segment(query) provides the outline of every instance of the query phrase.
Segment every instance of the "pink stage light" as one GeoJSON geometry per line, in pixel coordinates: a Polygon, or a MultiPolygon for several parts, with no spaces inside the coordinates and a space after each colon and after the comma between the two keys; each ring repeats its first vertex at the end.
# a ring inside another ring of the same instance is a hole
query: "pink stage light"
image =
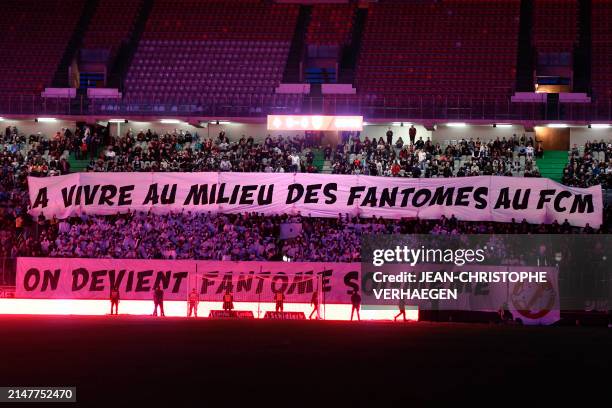
{"type": "MultiPolygon", "coordinates": [[[[110,303],[106,300],[60,299],[15,299],[5,298],[0,300],[0,314],[10,315],[105,315],[110,313],[110,303]]],[[[153,302],[141,300],[122,300],[119,305],[119,313],[133,315],[151,315],[153,311],[153,302]]],[[[343,304],[330,304],[320,308],[321,317],[327,320],[350,320],[351,305],[343,304]]],[[[266,311],[275,311],[275,303],[235,302],[235,310],[251,310],[255,317],[263,318],[266,311]]],[[[397,314],[397,310],[367,310],[361,309],[361,320],[391,320],[397,314]]],[[[187,303],[183,301],[164,301],[165,316],[185,317],[187,313],[187,303]]],[[[221,302],[199,302],[198,315],[207,318],[211,310],[218,310],[222,308],[221,302]]],[[[304,303],[285,303],[285,311],[302,312],[308,317],[312,309],[311,305],[304,303]]],[[[409,320],[418,320],[418,310],[406,309],[406,315],[409,320]]]]}

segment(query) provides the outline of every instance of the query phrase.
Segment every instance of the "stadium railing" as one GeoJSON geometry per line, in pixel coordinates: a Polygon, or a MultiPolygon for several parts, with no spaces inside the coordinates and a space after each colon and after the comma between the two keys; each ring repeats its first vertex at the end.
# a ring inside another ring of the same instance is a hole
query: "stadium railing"
{"type": "Polygon", "coordinates": [[[551,112],[545,103],[511,102],[509,98],[484,98],[465,96],[388,96],[384,97],[368,95],[343,97],[339,96],[289,98],[285,95],[247,96],[240,98],[224,97],[191,103],[174,103],[154,102],[125,98],[118,100],[89,99],[83,96],[71,99],[59,98],[45,98],[33,95],[20,95],[18,96],[0,96],[0,114],[37,115],[127,115],[131,114],[146,115],[190,115],[240,117],[255,117],[267,114],[327,114],[331,115],[360,114],[368,118],[403,119],[411,119],[488,120],[492,121],[511,120],[612,121],[612,99],[603,99],[586,104],[578,103],[565,103],[557,104],[557,109],[551,112]]]}

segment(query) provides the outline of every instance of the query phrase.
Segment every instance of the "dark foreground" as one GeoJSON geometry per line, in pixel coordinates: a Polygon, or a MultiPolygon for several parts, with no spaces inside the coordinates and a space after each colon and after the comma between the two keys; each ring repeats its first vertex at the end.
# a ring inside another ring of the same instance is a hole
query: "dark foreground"
{"type": "Polygon", "coordinates": [[[342,406],[419,406],[443,403],[496,406],[514,402],[527,407],[537,402],[568,402],[568,398],[577,398],[584,406],[590,400],[609,401],[610,370],[612,359],[612,330],[605,328],[571,327],[529,328],[471,324],[306,322],[190,320],[179,318],[128,317],[0,316],[0,386],[77,386],[78,406],[139,407],[144,406],[243,407],[342,406]]]}

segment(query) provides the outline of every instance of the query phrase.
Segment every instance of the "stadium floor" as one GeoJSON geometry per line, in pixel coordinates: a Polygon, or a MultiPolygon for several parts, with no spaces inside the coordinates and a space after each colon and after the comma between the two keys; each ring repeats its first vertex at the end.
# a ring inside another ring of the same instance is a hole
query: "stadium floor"
{"type": "Polygon", "coordinates": [[[536,401],[566,401],[569,396],[577,396],[583,405],[590,399],[609,398],[609,371],[612,361],[612,330],[600,327],[529,327],[450,323],[425,323],[290,321],[240,321],[132,316],[103,317],[71,316],[0,316],[0,386],[28,386],[76,385],[79,406],[214,406],[266,406],[273,407],[348,405],[355,406],[411,406],[444,402],[495,405],[513,401],[530,406],[536,401]]]}

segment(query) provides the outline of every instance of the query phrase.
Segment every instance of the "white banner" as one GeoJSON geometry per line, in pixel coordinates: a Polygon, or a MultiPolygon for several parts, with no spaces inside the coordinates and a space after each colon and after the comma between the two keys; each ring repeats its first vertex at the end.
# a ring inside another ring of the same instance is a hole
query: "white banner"
{"type": "Polygon", "coordinates": [[[143,300],[152,300],[153,289],[158,285],[164,289],[166,300],[186,300],[190,291],[195,288],[203,301],[219,301],[228,289],[232,292],[236,301],[260,302],[272,302],[274,293],[279,291],[285,293],[288,302],[310,303],[313,290],[324,293],[326,303],[349,303],[353,290],[359,290],[358,284],[360,263],[329,263],[239,262],[179,260],[95,259],[67,258],[63,259],[45,258],[18,258],[16,296],[22,298],[109,299],[110,288],[117,285],[122,299],[143,300]]]}
{"type": "MultiPolygon", "coordinates": [[[[353,291],[359,291],[364,295],[363,304],[373,306],[381,303],[375,300],[372,290],[375,285],[370,273],[362,276],[360,263],[324,263],[238,262],[174,260],[17,258],[16,298],[61,299],[109,299],[111,287],[118,287],[122,300],[151,300],[154,288],[159,285],[163,290],[165,300],[187,300],[189,292],[195,288],[201,301],[220,301],[227,290],[231,291],[236,302],[273,302],[275,292],[283,292],[288,303],[310,303],[313,291],[321,293],[320,302],[328,304],[350,304],[353,291]]],[[[538,271],[545,270],[549,279],[545,285],[514,283],[466,285],[459,289],[458,299],[439,301],[434,307],[431,301],[407,301],[406,304],[425,309],[452,310],[496,311],[505,303],[515,318],[519,318],[526,324],[549,324],[559,320],[559,301],[558,274],[556,268],[537,268],[538,271]]],[[[487,266],[490,271],[500,271],[509,270],[507,266],[487,266]]],[[[421,270],[436,270],[430,265],[422,265],[421,270]]]]}
{"type": "Polygon", "coordinates": [[[298,214],[316,217],[336,217],[341,213],[369,217],[373,216],[396,219],[407,217],[427,219],[455,216],[460,220],[509,222],[526,220],[530,223],[562,223],[567,219],[571,225],[600,227],[603,215],[602,187],[576,188],[565,186],[545,178],[518,178],[494,176],[484,176],[461,178],[393,178],[351,175],[264,173],[76,173],[64,176],[43,178],[28,177],[31,206],[30,215],[37,216],[41,213],[48,217],[55,216],[63,218],[84,213],[102,215],[130,211],[151,211],[161,213],[186,211],[235,213],[254,212],[266,214],[298,214]]]}

